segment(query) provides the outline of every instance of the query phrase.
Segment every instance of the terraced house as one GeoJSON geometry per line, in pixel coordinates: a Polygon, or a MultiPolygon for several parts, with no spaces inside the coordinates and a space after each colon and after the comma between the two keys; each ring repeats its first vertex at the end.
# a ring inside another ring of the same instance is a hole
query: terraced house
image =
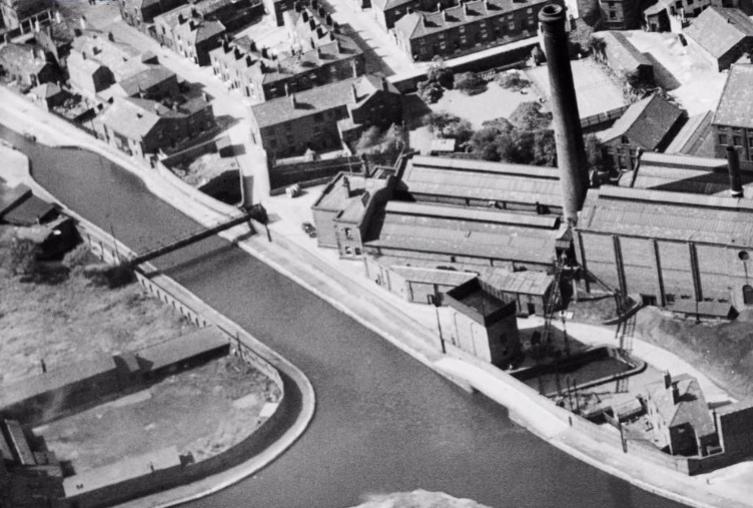
{"type": "Polygon", "coordinates": [[[365,59],[362,51],[350,37],[328,30],[323,37],[309,37],[304,41],[292,42],[289,52],[272,58],[264,48],[259,49],[254,42],[246,37],[225,43],[210,52],[209,56],[213,72],[225,82],[230,89],[237,89],[245,96],[260,102],[341,80],[361,76],[365,69],[365,59]]]}
{"type": "Polygon", "coordinates": [[[232,33],[247,26],[254,19],[263,13],[263,5],[255,0],[206,0],[178,7],[154,18],[154,36],[158,41],[199,65],[210,65],[209,52],[220,45],[225,34],[232,33]]]}
{"type": "Polygon", "coordinates": [[[402,97],[398,90],[384,78],[366,74],[357,78],[340,81],[252,106],[253,125],[251,131],[254,142],[264,148],[270,157],[284,157],[300,155],[311,149],[317,151],[335,150],[343,147],[344,142],[357,140],[364,130],[374,125],[385,128],[392,124],[402,122],[402,97]]]}
{"type": "Polygon", "coordinates": [[[414,61],[427,61],[438,55],[444,57],[454,57],[536,35],[538,28],[537,13],[549,1],[545,0],[473,0],[446,8],[440,8],[432,12],[414,11],[409,9],[407,14],[395,22],[394,33],[398,46],[414,61]]]}

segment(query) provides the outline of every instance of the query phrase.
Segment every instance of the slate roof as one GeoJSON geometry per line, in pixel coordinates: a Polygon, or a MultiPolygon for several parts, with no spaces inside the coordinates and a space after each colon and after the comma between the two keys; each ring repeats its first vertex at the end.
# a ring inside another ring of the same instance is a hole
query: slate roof
{"type": "Polygon", "coordinates": [[[733,64],[730,69],[712,123],[716,125],[721,125],[738,127],[753,128],[753,64],[733,64]]]}
{"type": "Polygon", "coordinates": [[[711,125],[715,113],[711,111],[707,111],[690,117],[667,147],[664,153],[673,153],[702,156],[707,155],[704,153],[713,151],[713,147],[709,150],[705,150],[708,138],[713,135],[711,125]]]}
{"type": "Polygon", "coordinates": [[[739,9],[710,6],[703,11],[684,32],[686,36],[691,38],[710,54],[717,59],[723,56],[740,43],[747,37],[753,37],[753,21],[739,9]]]}
{"type": "Polygon", "coordinates": [[[72,44],[72,57],[75,52],[86,54],[86,61],[95,61],[108,68],[118,81],[129,77],[148,68],[147,64],[143,63],[140,52],[129,45],[115,41],[110,41],[107,37],[94,33],[89,33],[75,39],[72,44]]]}
{"type": "Polygon", "coordinates": [[[128,96],[132,96],[136,95],[143,90],[148,90],[153,87],[176,76],[174,72],[161,65],[150,65],[143,70],[118,82],[118,84],[128,96]]]}
{"type": "Polygon", "coordinates": [[[562,202],[558,170],[554,168],[474,160],[469,160],[441,157],[415,156],[408,163],[402,178],[409,192],[416,194],[434,195],[493,201],[501,201],[532,204],[539,203],[543,205],[560,207],[562,202]]]}
{"type": "MultiPolygon", "coordinates": [[[[153,101],[142,100],[131,98],[123,98],[115,97],[112,105],[100,116],[100,121],[114,130],[130,139],[138,140],[148,135],[151,130],[155,127],[162,117],[156,114],[153,108],[148,107],[147,104],[160,104],[153,101]]],[[[164,106],[160,105],[157,108],[162,111],[161,107],[168,111],[164,106]]]]}
{"type": "Polygon", "coordinates": [[[688,374],[681,374],[672,378],[672,384],[676,383],[679,394],[679,399],[676,404],[673,399],[673,387],[665,388],[664,380],[647,385],[646,389],[655,405],[668,427],[690,424],[694,430],[697,437],[710,435],[716,432],[704,395],[696,379],[688,374]]]}
{"type": "Polygon", "coordinates": [[[753,248],[753,200],[665,191],[614,187],[602,187],[597,191],[590,189],[576,230],[584,232],[596,232],[604,234],[686,241],[729,246],[733,248],[753,248]]]}
{"type": "Polygon", "coordinates": [[[181,34],[184,40],[193,45],[197,45],[202,42],[214,39],[226,31],[225,27],[220,21],[214,20],[203,20],[199,19],[194,21],[193,30],[191,27],[191,23],[187,22],[178,25],[174,27],[175,34],[181,34]]]}
{"type": "MultiPolygon", "coordinates": [[[[415,11],[400,18],[395,24],[394,30],[408,38],[417,38],[446,30],[450,28],[477,22],[484,19],[501,16],[505,13],[528,8],[532,6],[546,3],[550,0],[471,0],[462,4],[446,8],[440,11],[428,12],[415,11]]],[[[536,32],[538,20],[528,28],[531,32],[536,32]]]]}
{"type": "Polygon", "coordinates": [[[647,151],[656,150],[673,127],[681,118],[684,114],[683,110],[665,100],[660,95],[656,94],[650,97],[641,100],[631,105],[615,123],[608,129],[598,135],[602,142],[608,142],[622,136],[627,136],[629,140],[647,151]]]}
{"type": "Polygon", "coordinates": [[[49,82],[41,84],[31,89],[30,92],[36,96],[41,99],[48,99],[54,97],[63,92],[61,88],[57,84],[49,82]]]}
{"type": "Polygon", "coordinates": [[[0,218],[7,211],[18,205],[22,201],[31,195],[31,191],[27,186],[20,184],[12,188],[0,180],[0,218]]]}
{"type": "MultiPolygon", "coordinates": [[[[294,95],[276,98],[251,107],[252,113],[256,120],[257,125],[261,128],[285,122],[335,108],[339,106],[363,104],[376,92],[382,89],[382,78],[372,75],[365,75],[357,78],[352,78],[336,82],[295,93],[294,95]],[[354,101],[353,93],[354,89],[358,100],[354,101]],[[295,100],[295,107],[293,103],[293,96],[295,100]]],[[[400,94],[391,82],[388,86],[391,93],[400,94]]]]}

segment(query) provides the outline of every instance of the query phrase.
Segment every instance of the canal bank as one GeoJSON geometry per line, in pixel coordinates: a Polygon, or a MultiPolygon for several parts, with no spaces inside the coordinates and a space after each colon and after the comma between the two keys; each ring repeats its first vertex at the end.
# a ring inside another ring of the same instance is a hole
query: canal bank
{"type": "MultiPolygon", "coordinates": [[[[146,480],[132,488],[158,491],[118,505],[125,507],[170,506],[195,500],[223,489],[257,472],[281,454],[303,434],[315,413],[315,395],[312,385],[305,375],[292,364],[252,336],[241,327],[216,311],[173,280],[147,263],[135,268],[136,279],[145,292],[160,300],[198,327],[214,325],[226,335],[235,353],[274,382],[282,394],[282,400],[253,434],[229,450],[193,468],[186,468],[174,478],[170,478],[170,484],[185,483],[169,488],[149,488],[146,480]]],[[[113,264],[123,257],[132,257],[136,254],[127,246],[68,207],[63,207],[63,212],[76,220],[80,236],[98,258],[113,264]]],[[[29,187],[35,195],[53,203],[58,199],[31,177],[28,159],[19,152],[0,145],[0,159],[8,164],[0,176],[13,186],[23,184],[29,187]]]]}
{"type": "MultiPolygon", "coordinates": [[[[502,503],[517,506],[667,506],[671,504],[629,487],[562,454],[510,426],[503,409],[488,400],[457,391],[392,348],[322,302],[229,245],[214,240],[163,260],[158,265],[206,301],[210,301],[308,372],[319,395],[320,409],[309,431],[300,441],[256,478],[224,491],[199,506],[236,506],[261,493],[265,501],[258,506],[341,506],[354,503],[365,492],[425,489],[446,491],[494,505],[502,503]],[[288,487],[293,476],[308,486],[305,493],[288,487]]],[[[35,164],[35,175],[68,199],[75,199],[85,184],[89,195],[103,195],[94,203],[83,198],[76,204],[104,223],[119,212],[128,225],[118,224],[116,234],[129,242],[148,244],[143,234],[158,235],[185,225],[186,219],[144,195],[142,188],[109,167],[102,166],[87,179],[83,169],[40,153],[35,164]],[[118,193],[112,193],[112,179],[119,179],[118,193]]],[[[321,292],[328,288],[322,274],[314,274],[320,279],[309,280],[308,286],[321,292]]],[[[531,404],[526,398],[508,401],[513,406],[531,404]]],[[[307,272],[303,266],[290,265],[287,270],[307,272]]],[[[290,261],[282,257],[277,264],[290,261]]]]}

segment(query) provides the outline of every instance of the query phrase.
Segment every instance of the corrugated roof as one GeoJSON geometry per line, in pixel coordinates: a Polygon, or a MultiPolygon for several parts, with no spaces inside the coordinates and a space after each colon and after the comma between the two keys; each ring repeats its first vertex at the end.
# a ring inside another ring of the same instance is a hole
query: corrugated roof
{"type": "Polygon", "coordinates": [[[597,192],[589,192],[578,226],[579,231],[632,236],[644,238],[656,238],[734,246],[738,248],[753,247],[753,201],[728,197],[708,196],[678,192],[610,187],[603,187],[597,192]]]}
{"type": "Polygon", "coordinates": [[[478,276],[476,273],[432,268],[419,267],[403,265],[395,265],[390,267],[391,270],[410,281],[420,283],[444,285],[453,287],[461,284],[478,276]]]}
{"type": "Polygon", "coordinates": [[[509,212],[493,209],[481,209],[433,204],[398,201],[387,202],[385,209],[386,213],[392,213],[473,221],[502,224],[516,225],[535,228],[556,229],[559,225],[559,217],[552,215],[537,215],[509,212]]]}
{"type": "Polygon", "coordinates": [[[684,30],[684,34],[694,40],[705,50],[715,58],[720,58],[748,37],[753,37],[753,22],[740,9],[709,6],[697,17],[689,27],[684,30]]]}
{"type": "Polygon", "coordinates": [[[548,206],[560,207],[562,202],[558,171],[554,168],[437,157],[427,157],[417,156],[409,161],[402,178],[410,193],[453,197],[491,201],[513,202],[533,205],[537,203],[548,206]]]}
{"type": "Polygon", "coordinates": [[[753,64],[733,64],[730,69],[712,123],[716,125],[732,126],[736,127],[753,128],[753,64]]]}
{"type": "Polygon", "coordinates": [[[382,212],[375,217],[369,238],[378,238],[365,243],[370,246],[391,249],[398,249],[461,256],[467,256],[494,259],[515,260],[543,264],[550,264],[555,254],[555,246],[558,230],[544,229],[448,217],[438,217],[431,213],[423,215],[391,212],[382,212]]]}
{"type": "Polygon", "coordinates": [[[660,95],[656,94],[632,104],[614,124],[613,126],[599,134],[599,137],[604,143],[626,135],[632,143],[636,144],[645,150],[655,150],[661,143],[683,114],[681,109],[665,100],[660,95]]]}
{"type": "Polygon", "coordinates": [[[529,270],[514,272],[498,268],[489,271],[481,276],[481,280],[485,283],[499,291],[532,295],[537,296],[544,296],[551,285],[553,281],[553,276],[541,271],[529,270]]]}

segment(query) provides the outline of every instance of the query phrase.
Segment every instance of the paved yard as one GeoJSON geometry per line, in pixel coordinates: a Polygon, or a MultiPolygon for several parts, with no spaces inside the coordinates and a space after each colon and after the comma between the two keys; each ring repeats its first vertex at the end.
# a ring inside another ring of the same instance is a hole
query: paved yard
{"type": "MultiPolygon", "coordinates": [[[[600,66],[590,59],[572,60],[571,63],[579,109],[579,113],[582,118],[617,108],[626,104],[621,89],[600,66]]],[[[526,69],[525,73],[542,96],[548,98],[550,93],[548,72],[546,66],[542,66],[526,69]]]]}
{"type": "Polygon", "coordinates": [[[683,46],[674,34],[645,32],[641,30],[624,32],[639,51],[646,53],[654,61],[655,73],[660,84],[669,91],[688,112],[692,115],[715,109],[726,79],[727,72],[718,72],[699,54],[689,46],[683,46]]]}
{"type": "Polygon", "coordinates": [[[480,129],[483,122],[501,117],[508,118],[520,103],[539,100],[539,96],[536,90],[530,87],[519,92],[515,92],[502,88],[492,81],[484,93],[473,96],[469,96],[457,90],[447,90],[438,102],[429,106],[433,112],[445,111],[470,121],[474,129],[480,129]]]}

